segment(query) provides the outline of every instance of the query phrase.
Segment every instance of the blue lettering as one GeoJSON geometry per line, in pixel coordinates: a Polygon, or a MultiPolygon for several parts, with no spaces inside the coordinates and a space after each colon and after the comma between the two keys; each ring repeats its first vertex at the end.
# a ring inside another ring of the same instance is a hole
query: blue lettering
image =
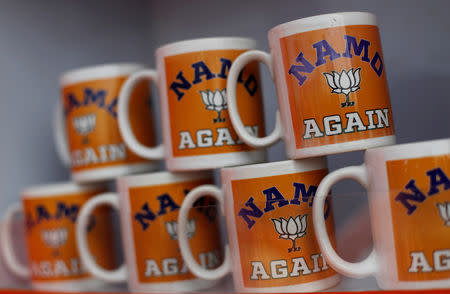
{"type": "Polygon", "coordinates": [[[110,103],[112,104],[108,105],[107,110],[114,118],[117,118],[117,114],[116,109],[115,111],[118,101],[118,99],[116,98],[110,103]]]}
{"type": "Polygon", "coordinates": [[[295,188],[294,197],[295,198],[291,199],[290,204],[300,205],[300,193],[302,196],[302,201],[304,202],[308,202],[310,198],[311,200],[308,206],[312,206],[313,202],[313,198],[316,192],[317,188],[317,186],[311,185],[309,186],[308,190],[306,190],[306,186],[302,183],[298,183],[294,182],[294,184],[293,184],[295,188]]]}
{"type": "Polygon", "coordinates": [[[86,228],[87,232],[91,232],[95,226],[96,224],[96,220],[94,215],[91,215],[90,218],[89,222],[86,228]]]}
{"type": "Polygon", "coordinates": [[[220,60],[222,63],[221,70],[217,77],[225,79],[227,78],[227,73],[229,70],[232,64],[231,60],[223,58],[220,58],[220,60]]]}
{"type": "Polygon", "coordinates": [[[85,88],[84,91],[84,105],[88,105],[92,103],[92,104],[96,104],[100,107],[104,107],[105,105],[105,101],[106,91],[102,90],[97,91],[97,93],[95,93],[92,89],[88,88],[85,88]]]}
{"type": "Polygon", "coordinates": [[[170,86],[170,89],[176,93],[178,102],[180,100],[181,100],[184,95],[184,92],[181,92],[180,89],[187,90],[191,89],[191,85],[186,79],[183,75],[183,72],[181,71],[177,74],[176,79],[181,81],[179,82],[174,81],[170,86]]]}
{"type": "Polygon", "coordinates": [[[266,197],[266,207],[264,208],[264,212],[268,212],[273,210],[275,209],[273,205],[276,202],[278,202],[278,206],[279,208],[289,204],[289,201],[284,198],[283,196],[276,187],[271,187],[271,188],[264,190],[263,189],[263,193],[266,197]]]}
{"type": "Polygon", "coordinates": [[[154,220],[156,216],[155,215],[150,209],[147,202],[142,207],[143,213],[139,213],[139,212],[134,215],[134,219],[140,223],[144,231],[149,227],[149,223],[145,221],[149,221],[150,222],[154,220]]]}
{"type": "Polygon", "coordinates": [[[378,52],[376,52],[370,64],[371,64],[371,66],[378,76],[380,77],[383,72],[383,70],[384,66],[380,56],[378,52]],[[379,62],[379,65],[377,69],[377,66],[377,62],[379,62]]]}
{"type": "Polygon", "coordinates": [[[173,200],[170,196],[169,194],[164,194],[157,197],[160,203],[160,208],[158,214],[158,215],[162,215],[167,213],[166,209],[170,207],[170,211],[174,211],[180,208],[173,200]]]}
{"type": "Polygon", "coordinates": [[[300,86],[306,81],[307,77],[303,75],[300,74],[300,72],[305,73],[311,73],[314,69],[315,67],[309,62],[304,57],[303,52],[299,52],[301,53],[297,56],[296,61],[297,63],[301,63],[303,65],[292,65],[289,70],[288,73],[291,75],[295,75],[293,76],[297,79],[300,86]]]}
{"type": "Polygon", "coordinates": [[[443,185],[443,189],[446,190],[450,189],[450,181],[449,179],[441,168],[437,168],[432,170],[431,170],[426,173],[429,176],[430,180],[430,188],[428,192],[428,196],[431,196],[436,194],[439,193],[439,188],[437,188],[441,185],[443,185]]]}
{"type": "Polygon", "coordinates": [[[346,39],[346,49],[344,53],[342,55],[343,57],[352,58],[353,56],[351,53],[351,48],[353,47],[354,52],[356,56],[361,56],[361,55],[364,50],[364,53],[361,59],[362,61],[369,62],[370,60],[368,56],[370,42],[367,40],[361,39],[360,43],[358,45],[356,38],[348,35],[344,35],[344,39],[346,39]]]}
{"type": "MultiPolygon", "coordinates": [[[[217,202],[214,198],[210,197],[202,197],[195,202],[193,206],[196,210],[205,215],[209,222],[212,222],[216,220],[217,212],[217,202]]],[[[184,190],[188,192],[185,194],[189,193],[189,190],[184,190]]]]}
{"type": "Polygon", "coordinates": [[[334,50],[331,46],[325,39],[314,44],[313,45],[313,46],[316,50],[316,55],[317,57],[315,65],[316,67],[326,63],[325,56],[329,56],[330,61],[332,61],[340,57],[341,55],[334,50]]]}
{"type": "Polygon", "coordinates": [[[70,219],[73,222],[75,222],[78,214],[79,208],[79,206],[77,205],[71,205],[67,206],[65,203],[59,202],[57,204],[57,211],[54,218],[59,219],[63,217],[70,219]]]}
{"type": "Polygon", "coordinates": [[[250,219],[250,216],[255,218],[259,218],[262,217],[263,213],[254,203],[253,201],[254,201],[253,197],[250,197],[248,201],[245,204],[245,206],[251,208],[251,210],[243,208],[241,208],[238,214],[239,216],[243,218],[246,223],[247,223],[248,229],[251,229],[256,222],[252,219],[250,219]]]}
{"type": "Polygon", "coordinates": [[[202,82],[202,78],[201,78],[203,75],[206,76],[206,80],[209,80],[215,77],[215,76],[209,69],[206,64],[202,61],[192,64],[192,66],[194,69],[195,70],[194,75],[195,77],[193,81],[193,84],[197,84],[201,82],[202,82]]]}
{"type": "Polygon", "coordinates": [[[37,220],[38,224],[41,220],[50,220],[51,218],[51,217],[49,213],[45,207],[46,206],[40,205],[36,207],[37,215],[37,220]]]}
{"type": "Polygon", "coordinates": [[[413,179],[408,182],[408,184],[404,188],[413,192],[412,194],[403,192],[401,192],[396,196],[395,200],[400,202],[407,210],[407,214],[410,215],[417,209],[417,206],[409,203],[408,201],[412,201],[416,202],[421,203],[426,199],[426,196],[419,190],[415,184],[415,180],[413,179]]]}
{"type": "Polygon", "coordinates": [[[76,99],[72,93],[70,93],[67,97],[68,103],[68,107],[65,112],[66,116],[67,114],[67,113],[71,112],[74,108],[78,108],[80,105],[80,104],[77,99],[76,99]]]}
{"type": "Polygon", "coordinates": [[[258,86],[256,78],[252,75],[250,75],[246,81],[245,80],[244,86],[247,91],[250,95],[250,96],[254,96],[258,88],[258,86]]]}
{"type": "Polygon", "coordinates": [[[331,206],[329,197],[327,197],[325,201],[325,208],[324,219],[327,220],[330,214],[331,206]]]}

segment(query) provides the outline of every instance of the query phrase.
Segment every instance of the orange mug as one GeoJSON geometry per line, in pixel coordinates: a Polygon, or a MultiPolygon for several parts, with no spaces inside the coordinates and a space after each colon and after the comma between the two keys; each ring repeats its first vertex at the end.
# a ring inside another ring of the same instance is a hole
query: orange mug
{"type": "Polygon", "coordinates": [[[347,12],[322,15],[305,18],[278,25],[270,30],[268,34],[271,54],[255,50],[244,53],[237,58],[231,67],[227,83],[229,115],[240,138],[249,145],[256,148],[267,147],[280,139],[284,139],[288,158],[295,159],[326,155],[395,144],[393,119],[379,32],[375,17],[372,13],[358,12],[347,12]],[[248,62],[260,61],[267,65],[276,85],[280,110],[277,114],[276,127],[268,137],[258,138],[248,133],[242,123],[238,110],[244,118],[246,113],[236,103],[236,84],[239,79],[240,71],[248,62]]]}
{"type": "MultiPolygon", "coordinates": [[[[79,182],[89,182],[107,180],[123,175],[142,172],[156,169],[156,164],[136,155],[126,147],[120,134],[117,119],[117,105],[120,88],[129,75],[144,68],[141,64],[118,63],[87,67],[74,70],[65,73],[61,76],[62,98],[62,103],[57,103],[55,110],[54,127],[54,135],[56,147],[61,159],[66,165],[71,166],[73,180],[79,182]]],[[[131,125],[140,141],[150,145],[154,144],[154,136],[151,106],[150,107],[148,84],[144,82],[139,84],[132,93],[130,107],[131,125]]]]}
{"type": "MultiPolygon", "coordinates": [[[[333,269],[328,266],[319,249],[312,224],[312,205],[317,187],[322,179],[328,173],[326,158],[321,157],[295,161],[291,160],[227,168],[221,170],[222,190],[213,185],[205,185],[195,188],[189,193],[181,206],[178,219],[179,246],[186,264],[191,271],[199,278],[210,280],[218,279],[231,272],[236,292],[262,292],[285,293],[320,291],[331,287],[339,283],[340,277],[333,269]],[[214,197],[220,204],[225,217],[229,244],[226,248],[224,262],[217,269],[206,269],[200,266],[194,258],[189,240],[188,214],[194,211],[193,204],[204,196],[214,197]]],[[[331,204],[327,201],[325,216],[327,230],[333,235],[334,225],[331,204]]]]}
{"type": "Polygon", "coordinates": [[[325,177],[319,185],[313,207],[313,214],[316,236],[325,259],[336,271],[346,276],[358,278],[374,275],[381,289],[419,289],[450,288],[450,139],[437,140],[368,149],[365,153],[365,163],[359,166],[350,166],[336,170],[325,177]],[[372,253],[365,259],[355,263],[344,260],[335,250],[330,242],[323,217],[322,218],[326,196],[333,185],[343,179],[352,179],[357,181],[367,189],[374,246],[372,253]]]}
{"type": "MultiPolygon", "coordinates": [[[[98,278],[111,283],[127,282],[130,292],[153,292],[170,291],[181,292],[192,291],[212,287],[217,282],[198,279],[187,269],[178,247],[178,226],[177,221],[179,209],[184,200],[186,194],[192,189],[200,185],[212,183],[213,179],[211,172],[183,173],[158,172],[139,175],[133,175],[121,177],[117,180],[117,187],[118,193],[105,193],[93,198],[82,208],[77,224],[77,242],[81,259],[89,272],[98,278]],[[103,205],[111,206],[119,210],[122,237],[125,260],[125,264],[114,270],[106,268],[97,262],[91,252],[87,238],[86,232],[91,214],[96,208],[103,205]]],[[[187,223],[189,227],[189,238],[195,252],[196,260],[208,269],[215,268],[221,261],[222,256],[220,242],[219,226],[214,199],[205,198],[198,202],[196,207],[189,216],[187,223]]]]}
{"type": "MultiPolygon", "coordinates": [[[[22,204],[17,203],[9,207],[3,219],[5,225],[0,238],[0,252],[4,258],[5,264],[10,271],[20,277],[30,279],[33,288],[39,290],[64,291],[84,291],[104,289],[106,284],[92,277],[81,263],[76,246],[75,233],[75,225],[80,208],[84,203],[97,194],[107,190],[102,186],[81,186],[69,182],[65,183],[51,184],[25,189],[22,194],[22,204]],[[16,256],[13,244],[13,220],[15,216],[23,213],[25,220],[25,238],[28,255],[28,265],[22,265],[16,256]]],[[[115,255],[113,243],[113,236],[110,210],[102,208],[95,212],[89,223],[88,233],[88,242],[97,261],[107,268],[115,267],[115,255]]]]}
{"type": "MultiPolygon", "coordinates": [[[[265,161],[265,150],[256,150],[244,144],[239,138],[233,128],[228,114],[226,84],[229,69],[237,56],[257,46],[253,39],[223,37],[188,40],[165,45],[156,50],[157,70],[147,69],[134,74],[127,80],[121,91],[118,106],[118,115],[120,131],[128,147],[141,156],[150,159],[165,159],[168,170],[174,172],[180,171],[212,169],[226,166],[241,165],[265,161]],[[142,80],[149,80],[158,84],[162,124],[163,143],[157,147],[150,148],[138,138],[136,133],[130,128],[131,116],[129,110],[131,93],[142,80]]],[[[247,66],[239,77],[238,93],[240,109],[246,113],[244,120],[246,131],[258,136],[265,135],[261,90],[258,65],[254,63],[247,66]]]]}

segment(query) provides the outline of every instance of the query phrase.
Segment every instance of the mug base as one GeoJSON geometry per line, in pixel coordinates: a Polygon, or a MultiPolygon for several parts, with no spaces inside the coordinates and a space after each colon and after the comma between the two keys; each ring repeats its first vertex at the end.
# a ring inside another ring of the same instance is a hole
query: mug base
{"type": "Polygon", "coordinates": [[[110,284],[101,281],[96,279],[90,278],[84,278],[86,279],[81,279],[69,281],[64,281],[42,282],[32,282],[32,288],[39,291],[58,292],[75,292],[98,291],[114,291],[115,287],[110,284]]]}
{"type": "Polygon", "coordinates": [[[349,152],[356,151],[360,151],[377,147],[392,145],[396,144],[396,138],[395,134],[390,136],[387,136],[367,139],[355,141],[339,143],[327,145],[306,148],[296,149],[291,152],[287,151],[289,159],[300,159],[312,157],[317,157],[349,152]]]}
{"type": "Polygon", "coordinates": [[[210,280],[195,279],[191,280],[177,281],[172,282],[160,283],[138,283],[135,285],[129,284],[129,290],[134,293],[148,293],[152,292],[156,293],[165,292],[177,292],[184,293],[207,289],[211,288],[218,284],[221,280],[210,280]]]}
{"type": "Polygon", "coordinates": [[[412,281],[408,282],[404,281],[381,281],[377,280],[377,283],[380,288],[384,290],[404,290],[427,289],[441,289],[445,288],[446,289],[450,288],[450,279],[441,279],[443,280],[425,281],[412,281]]]}
{"type": "Polygon", "coordinates": [[[167,169],[172,172],[216,169],[226,167],[244,165],[265,162],[266,160],[266,150],[256,150],[254,151],[250,151],[229,153],[208,155],[191,156],[172,158],[167,158],[167,169]]]}
{"type": "Polygon", "coordinates": [[[290,286],[270,287],[260,288],[236,287],[236,291],[239,292],[264,293],[298,293],[311,292],[315,292],[328,289],[333,287],[340,283],[341,279],[340,275],[337,274],[330,277],[324,279],[311,282],[307,283],[291,285],[290,286]]]}
{"type": "Polygon", "coordinates": [[[72,172],[72,180],[78,183],[90,183],[95,182],[112,180],[118,177],[127,175],[132,174],[154,171],[158,169],[160,163],[154,162],[148,163],[140,163],[136,164],[120,165],[111,167],[101,168],[97,168],[89,170],[76,172],[72,172]]]}

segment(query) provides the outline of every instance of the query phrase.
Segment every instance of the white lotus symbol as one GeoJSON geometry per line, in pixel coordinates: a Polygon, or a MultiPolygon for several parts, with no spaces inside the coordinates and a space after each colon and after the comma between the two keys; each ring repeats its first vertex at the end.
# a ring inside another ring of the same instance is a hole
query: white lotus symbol
{"type": "Polygon", "coordinates": [[[212,120],[215,122],[224,122],[226,118],[221,118],[221,114],[222,110],[226,110],[227,106],[226,89],[221,90],[217,89],[215,92],[208,90],[204,91],[200,91],[202,98],[203,102],[205,105],[207,110],[213,110],[217,112],[218,113],[218,117],[212,120]]]}
{"type": "MultiPolygon", "coordinates": [[[[166,229],[169,234],[171,239],[176,240],[178,240],[177,225],[177,221],[172,221],[170,222],[165,222],[166,229]]],[[[190,239],[194,236],[196,229],[196,224],[195,219],[189,219],[187,223],[187,233],[188,239],[190,239]]]]}
{"type": "Polygon", "coordinates": [[[88,139],[87,140],[87,135],[92,132],[95,128],[96,124],[96,115],[94,114],[89,114],[85,115],[76,117],[72,120],[72,123],[74,127],[77,132],[85,137],[83,140],[84,143],[87,143],[88,139]]]}
{"type": "Polygon", "coordinates": [[[350,102],[349,99],[349,95],[351,92],[355,92],[360,89],[360,84],[361,80],[360,73],[361,68],[354,70],[353,68],[346,71],[342,69],[341,75],[334,71],[331,73],[324,73],[327,82],[329,86],[332,90],[331,93],[344,94],[346,97],[346,102],[341,103],[341,107],[353,106],[355,102],[354,101],[350,102]]]}
{"type": "Polygon", "coordinates": [[[444,204],[438,203],[437,204],[438,209],[441,217],[444,221],[444,225],[446,226],[450,226],[450,202],[445,202],[444,204]]]}
{"type": "Polygon", "coordinates": [[[301,247],[296,247],[296,239],[303,237],[306,233],[307,223],[307,215],[303,215],[303,217],[299,214],[295,219],[291,217],[287,220],[281,217],[280,219],[272,219],[276,230],[279,235],[279,238],[284,239],[290,239],[292,242],[292,247],[288,249],[288,252],[299,251],[301,247]]]}
{"type": "Polygon", "coordinates": [[[48,247],[55,249],[60,247],[66,243],[68,235],[67,229],[65,228],[60,228],[58,229],[43,229],[41,232],[41,238],[48,247]]]}

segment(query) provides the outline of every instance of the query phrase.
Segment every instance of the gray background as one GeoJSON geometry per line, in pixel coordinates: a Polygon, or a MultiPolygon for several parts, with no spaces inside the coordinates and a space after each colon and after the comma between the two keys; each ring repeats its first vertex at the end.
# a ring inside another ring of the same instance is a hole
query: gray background
{"type": "MultiPolygon", "coordinates": [[[[302,1],[239,1],[235,0],[159,1],[94,1],[90,0],[68,1],[11,1],[0,1],[0,136],[1,140],[0,151],[0,215],[5,211],[6,206],[20,199],[20,190],[27,186],[69,179],[69,174],[56,157],[52,138],[51,119],[53,106],[59,95],[58,79],[61,72],[82,66],[121,61],[138,61],[154,67],[154,50],[165,43],[186,39],[216,36],[245,36],[257,39],[261,50],[268,50],[267,31],[277,24],[308,16],[339,11],[370,11],[377,15],[383,44],[384,58],[389,83],[398,143],[449,137],[450,112],[450,64],[449,60],[450,1],[409,1],[375,0],[335,1],[328,0],[302,1]]],[[[347,217],[349,209],[365,202],[363,189],[353,182],[343,182],[334,189],[337,223],[347,217]]],[[[266,69],[262,67],[267,128],[271,130],[274,123],[274,112],[277,108],[275,89],[268,76],[266,69]]],[[[331,170],[344,166],[362,163],[363,152],[329,156],[329,166],[331,170]]],[[[283,143],[279,143],[269,149],[269,161],[285,159],[283,143]]]]}
{"type": "MultiPolygon", "coordinates": [[[[257,39],[261,50],[268,50],[266,35],[269,29],[278,24],[303,17],[337,11],[370,11],[377,15],[381,34],[398,142],[402,143],[436,138],[449,137],[450,75],[449,59],[450,45],[449,33],[450,27],[450,1],[324,1],[241,1],[177,1],[173,0],[157,1],[0,1],[0,86],[1,92],[0,123],[0,185],[1,189],[0,213],[4,212],[6,206],[19,199],[20,190],[26,186],[68,179],[69,174],[56,157],[52,139],[51,120],[52,108],[59,95],[58,79],[61,72],[81,66],[121,61],[139,61],[154,67],[154,50],[165,43],[192,38],[219,36],[247,36],[257,39]]],[[[274,124],[274,112],[277,107],[275,89],[267,74],[267,69],[262,67],[267,128],[271,130],[274,124]]],[[[328,157],[331,170],[351,164],[360,164],[363,158],[362,151],[328,157]]],[[[345,194],[345,205],[357,205],[349,198],[362,198],[362,190],[357,184],[345,182],[336,186],[335,193],[345,194]]],[[[269,160],[273,161],[285,159],[283,143],[279,143],[269,149],[269,160]]]]}

